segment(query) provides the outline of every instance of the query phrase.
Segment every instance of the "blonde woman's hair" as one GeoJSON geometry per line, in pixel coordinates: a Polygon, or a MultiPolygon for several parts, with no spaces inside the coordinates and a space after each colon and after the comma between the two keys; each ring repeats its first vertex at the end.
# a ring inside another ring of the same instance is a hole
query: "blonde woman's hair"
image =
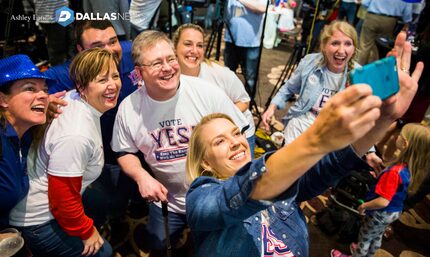
{"type": "Polygon", "coordinates": [[[426,125],[415,123],[407,123],[402,129],[399,136],[403,136],[406,140],[407,144],[406,148],[401,151],[395,162],[398,163],[405,163],[407,164],[411,174],[411,182],[408,188],[409,193],[415,193],[430,170],[430,127],[426,125]]]}
{"type": "MultiPolygon", "coordinates": [[[[335,32],[335,31],[339,31],[343,33],[347,36],[352,39],[353,44],[355,48],[355,50],[351,58],[348,63],[348,71],[352,70],[354,67],[354,63],[355,61],[358,48],[358,38],[357,33],[355,28],[347,22],[343,21],[336,20],[332,22],[329,25],[325,26],[320,35],[320,49],[324,49],[324,47],[328,42],[335,32]]],[[[328,63],[327,62],[325,55],[323,51],[324,59],[324,64],[328,63]]]]}
{"type": "Polygon", "coordinates": [[[77,90],[80,92],[86,88],[89,84],[92,81],[102,72],[105,70],[109,73],[111,63],[114,63],[119,72],[119,61],[115,55],[107,50],[99,48],[91,48],[83,51],[77,54],[70,65],[69,72],[70,77],[75,84],[77,90]]]}
{"type": "Polygon", "coordinates": [[[172,42],[167,36],[167,35],[162,32],[152,30],[148,30],[139,34],[134,40],[132,46],[132,57],[135,64],[135,65],[139,66],[143,64],[143,60],[142,51],[155,46],[155,45],[161,41],[165,41],[166,42],[171,46],[173,51],[176,52],[174,46],[172,42]]]}
{"type": "MultiPolygon", "coordinates": [[[[182,35],[183,32],[188,29],[192,29],[197,31],[201,33],[204,40],[205,34],[204,29],[200,26],[195,24],[189,23],[185,23],[187,24],[182,24],[182,25],[178,27],[173,36],[173,43],[175,48],[177,48],[179,43],[179,40],[182,35]]],[[[209,65],[212,65],[214,62],[221,66],[225,66],[224,65],[217,61],[210,60],[206,58],[203,58],[203,62],[204,62],[209,65]]]]}
{"type": "Polygon", "coordinates": [[[173,41],[175,48],[176,48],[179,42],[179,40],[183,32],[187,29],[192,29],[197,31],[201,33],[204,39],[205,34],[203,28],[198,25],[190,23],[185,23],[187,24],[182,24],[182,25],[178,27],[173,36],[173,41]]]}
{"type": "Polygon", "coordinates": [[[190,185],[193,181],[200,176],[204,175],[213,177],[217,178],[221,178],[216,171],[205,170],[202,165],[207,149],[207,145],[205,144],[204,139],[202,133],[204,130],[205,125],[206,125],[213,120],[218,119],[225,119],[235,124],[233,120],[227,115],[222,113],[214,113],[204,116],[200,121],[193,130],[190,140],[187,156],[186,166],[187,176],[187,180],[190,185]]]}

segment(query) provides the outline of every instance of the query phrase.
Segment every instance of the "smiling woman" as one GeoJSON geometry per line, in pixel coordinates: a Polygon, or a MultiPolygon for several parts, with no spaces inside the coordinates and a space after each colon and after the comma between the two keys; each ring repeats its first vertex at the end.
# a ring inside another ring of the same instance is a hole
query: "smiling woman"
{"type": "Polygon", "coordinates": [[[253,117],[249,107],[250,98],[241,81],[230,69],[210,60],[204,58],[204,30],[200,26],[190,23],[181,25],[175,32],[173,39],[181,69],[181,73],[190,76],[198,77],[210,82],[223,90],[236,107],[242,112],[249,122],[250,127],[246,132],[247,139],[249,143],[252,157],[253,157],[255,141],[255,126],[253,117]]]}
{"type": "Polygon", "coordinates": [[[269,124],[276,108],[280,109],[284,108],[289,99],[296,95],[299,95],[298,99],[289,110],[287,115],[284,119],[285,123],[284,135],[286,144],[291,142],[312,124],[326,102],[335,94],[345,89],[348,81],[348,72],[354,68],[359,66],[354,60],[358,45],[357,34],[354,27],[343,21],[334,21],[325,27],[320,36],[320,45],[321,53],[315,53],[306,55],[300,62],[294,73],[285,83],[276,94],[266,112],[263,114],[262,119],[267,131],[271,130],[269,124]]]}
{"type": "Polygon", "coordinates": [[[48,100],[47,87],[44,80],[50,78],[41,73],[37,67],[33,64],[28,56],[24,55],[16,55],[0,60],[0,150],[0,196],[1,200],[0,209],[0,230],[8,225],[8,216],[11,209],[27,194],[29,186],[29,181],[27,173],[26,159],[33,138],[32,133],[36,131],[40,126],[46,122],[46,115],[48,104],[48,100]]]}
{"type": "Polygon", "coordinates": [[[71,90],[66,94],[65,99],[68,103],[60,117],[52,122],[47,130],[41,143],[36,151],[30,152],[29,167],[30,185],[29,194],[10,212],[10,223],[20,229],[34,256],[79,256],[83,255],[106,256],[111,256],[112,252],[111,246],[100,236],[97,230],[93,225],[93,220],[84,214],[82,203],[81,194],[100,174],[104,163],[102,141],[100,127],[100,116],[105,112],[115,107],[121,86],[118,70],[118,62],[115,55],[104,49],[94,48],[79,53],[74,59],[70,67],[70,75],[76,86],[76,90],[71,90]]]}
{"type": "Polygon", "coordinates": [[[43,124],[46,122],[46,116],[48,104],[48,100],[47,87],[44,80],[50,78],[41,73],[38,69],[31,61],[29,57],[24,55],[16,55],[11,57],[0,60],[0,196],[1,200],[0,209],[0,240],[2,243],[0,249],[0,255],[11,256],[17,252],[24,244],[24,240],[19,235],[16,230],[10,228],[5,229],[8,225],[8,218],[10,210],[27,194],[29,187],[29,181],[26,162],[28,152],[32,142],[36,145],[38,140],[33,140],[44,128],[43,124]]]}

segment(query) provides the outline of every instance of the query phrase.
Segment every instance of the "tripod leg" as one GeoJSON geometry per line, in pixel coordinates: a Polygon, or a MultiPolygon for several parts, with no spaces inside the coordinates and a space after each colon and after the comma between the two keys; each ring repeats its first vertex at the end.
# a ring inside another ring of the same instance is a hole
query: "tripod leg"
{"type": "MultiPolygon", "coordinates": [[[[277,82],[267,100],[265,105],[265,109],[263,110],[267,110],[273,98],[279,90],[283,84],[286,79],[290,78],[296,66],[304,55],[306,49],[305,44],[300,43],[296,43],[292,53],[291,53],[290,57],[286,63],[277,82]]],[[[259,117],[256,127],[258,127],[262,121],[261,116],[257,116],[259,117]]]]}
{"type": "Polygon", "coordinates": [[[220,58],[221,43],[222,37],[222,32],[224,25],[224,24],[221,20],[218,25],[217,32],[217,37],[216,54],[215,58],[218,62],[220,58]]]}
{"type": "Polygon", "coordinates": [[[206,58],[210,58],[214,43],[214,41],[216,37],[216,32],[217,34],[216,30],[213,29],[210,36],[206,50],[205,54],[206,58]]]}

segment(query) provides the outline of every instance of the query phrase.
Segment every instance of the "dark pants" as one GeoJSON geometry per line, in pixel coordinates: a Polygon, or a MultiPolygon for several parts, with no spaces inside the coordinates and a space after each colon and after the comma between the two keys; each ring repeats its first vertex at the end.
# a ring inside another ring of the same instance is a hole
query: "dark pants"
{"type": "Polygon", "coordinates": [[[49,24],[41,23],[42,30],[45,35],[47,39],[47,47],[49,58],[49,62],[51,66],[58,65],[73,57],[74,53],[74,48],[75,44],[73,34],[73,29],[72,24],[64,27],[56,23],[49,24]]]}
{"type": "Polygon", "coordinates": [[[343,0],[340,6],[338,15],[338,19],[343,20],[345,16],[347,21],[350,25],[354,24],[355,17],[356,15],[357,7],[356,3],[351,3],[343,2],[343,0]]]}
{"type": "MultiPolygon", "coordinates": [[[[166,246],[165,223],[163,218],[162,209],[154,204],[150,204],[149,209],[149,218],[148,222],[146,226],[147,233],[149,234],[149,240],[148,244],[153,255],[156,256],[160,253],[165,251],[166,246]]],[[[168,216],[169,234],[171,245],[174,246],[179,240],[183,232],[187,225],[186,217],[185,214],[181,214],[175,213],[169,211],[168,216]]]]}
{"type": "Polygon", "coordinates": [[[101,174],[97,180],[95,181],[87,188],[82,197],[85,213],[94,220],[94,225],[99,228],[111,219],[118,219],[125,214],[133,188],[135,188],[134,181],[122,172],[121,171],[118,165],[109,164],[105,164],[101,174]]]}
{"type": "Polygon", "coordinates": [[[225,42],[224,58],[224,62],[227,67],[231,70],[235,72],[239,65],[240,65],[246,81],[245,88],[248,93],[253,100],[255,96],[255,90],[257,75],[258,73],[257,66],[259,58],[260,48],[258,47],[240,47],[228,42],[225,42]]]}

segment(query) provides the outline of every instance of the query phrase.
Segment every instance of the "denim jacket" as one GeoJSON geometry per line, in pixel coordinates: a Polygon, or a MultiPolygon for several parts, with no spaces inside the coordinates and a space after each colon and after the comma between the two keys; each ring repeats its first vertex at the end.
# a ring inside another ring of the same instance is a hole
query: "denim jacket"
{"type": "MultiPolygon", "coordinates": [[[[318,99],[322,92],[324,84],[324,80],[323,73],[326,66],[322,65],[323,61],[323,54],[319,53],[312,53],[314,54],[309,54],[303,57],[294,73],[284,84],[272,100],[271,103],[276,105],[278,109],[284,109],[287,101],[297,93],[299,96],[296,102],[290,108],[287,114],[284,118],[285,124],[292,118],[297,117],[309,111],[318,99]]],[[[348,67],[345,67],[343,78],[339,91],[344,90],[347,80],[348,67]]],[[[360,67],[359,64],[355,63],[355,67],[360,67]]]]}
{"type": "Polygon", "coordinates": [[[315,197],[323,192],[352,170],[364,169],[369,168],[354,152],[350,146],[342,150],[328,154],[306,173],[293,185],[273,201],[257,201],[249,198],[256,180],[265,172],[269,172],[265,166],[265,161],[268,155],[253,161],[244,166],[232,177],[224,181],[215,178],[202,176],[196,179],[191,185],[186,198],[187,214],[187,219],[196,244],[196,256],[209,257],[213,256],[250,257],[261,257],[262,241],[269,243],[268,238],[262,237],[262,210],[267,213],[271,234],[275,234],[283,242],[277,245],[285,244],[294,256],[309,256],[309,250],[307,226],[302,212],[298,205],[302,201],[315,197]]]}

